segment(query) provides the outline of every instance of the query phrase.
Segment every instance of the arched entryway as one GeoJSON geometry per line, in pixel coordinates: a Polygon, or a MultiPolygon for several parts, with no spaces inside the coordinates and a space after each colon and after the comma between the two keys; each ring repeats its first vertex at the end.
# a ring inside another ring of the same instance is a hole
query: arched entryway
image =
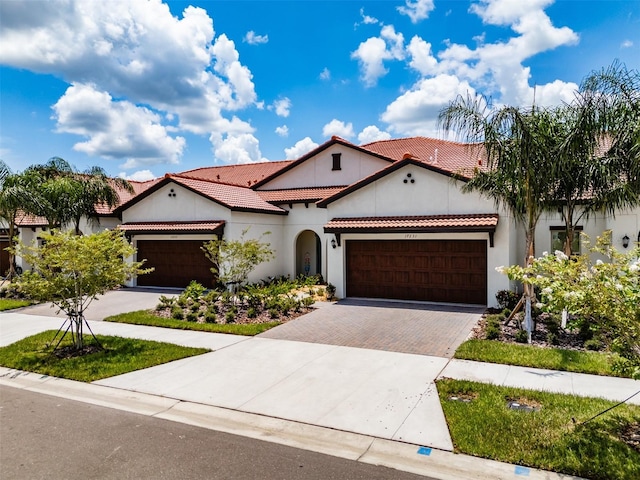
{"type": "Polygon", "coordinates": [[[304,230],[298,236],[296,242],[296,276],[303,275],[309,276],[321,273],[321,242],[319,237],[313,230],[304,230]]]}

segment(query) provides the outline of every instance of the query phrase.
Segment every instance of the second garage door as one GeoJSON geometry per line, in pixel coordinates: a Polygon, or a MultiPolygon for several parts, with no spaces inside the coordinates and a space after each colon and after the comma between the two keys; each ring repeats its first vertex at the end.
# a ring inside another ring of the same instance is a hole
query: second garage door
{"type": "Polygon", "coordinates": [[[476,240],[346,240],[346,265],[347,297],[381,298],[471,304],[486,304],[487,294],[487,264],[486,241],[476,240]]]}
{"type": "Polygon", "coordinates": [[[138,240],[137,245],[138,252],[137,259],[147,259],[143,267],[153,267],[155,271],[138,277],[137,285],[144,286],[186,287],[193,279],[206,287],[211,288],[214,283],[214,276],[210,269],[213,265],[206,257],[201,249],[204,241],[176,240],[138,240]]]}

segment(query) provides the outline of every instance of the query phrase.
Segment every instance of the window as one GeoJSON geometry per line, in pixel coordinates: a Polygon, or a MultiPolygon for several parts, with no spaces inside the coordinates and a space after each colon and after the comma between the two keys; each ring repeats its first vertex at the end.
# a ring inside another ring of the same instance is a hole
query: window
{"type": "MultiPolygon", "coordinates": [[[[564,226],[550,226],[551,234],[551,253],[557,250],[564,251],[564,244],[566,237],[566,232],[564,226]]],[[[584,228],[581,226],[576,226],[574,236],[572,243],[572,251],[576,254],[581,254],[581,248],[580,233],[584,228]]]]}
{"type": "Polygon", "coordinates": [[[341,170],[341,153],[333,153],[332,156],[333,163],[332,166],[332,171],[341,170]]]}

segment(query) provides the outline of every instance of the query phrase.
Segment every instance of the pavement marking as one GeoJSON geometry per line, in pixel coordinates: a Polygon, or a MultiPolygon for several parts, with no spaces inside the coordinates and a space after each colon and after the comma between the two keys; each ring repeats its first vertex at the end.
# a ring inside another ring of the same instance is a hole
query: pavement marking
{"type": "Polygon", "coordinates": [[[528,477],[530,474],[530,469],[526,467],[518,466],[516,466],[514,470],[515,475],[526,476],[528,477]]]}
{"type": "Polygon", "coordinates": [[[417,454],[422,455],[428,456],[432,454],[431,453],[432,449],[428,447],[421,447],[417,450],[417,454]]]}

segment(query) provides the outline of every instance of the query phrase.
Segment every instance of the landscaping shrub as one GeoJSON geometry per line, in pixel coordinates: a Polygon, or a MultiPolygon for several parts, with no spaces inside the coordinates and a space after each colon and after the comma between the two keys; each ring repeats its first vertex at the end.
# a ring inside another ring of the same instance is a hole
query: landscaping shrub
{"type": "Polygon", "coordinates": [[[521,295],[515,292],[508,290],[501,290],[496,293],[496,299],[501,309],[508,309],[511,311],[515,308],[521,297],[521,295]]]}
{"type": "Polygon", "coordinates": [[[226,323],[234,323],[235,321],[236,313],[233,312],[233,310],[229,310],[225,315],[225,319],[226,323]]]}
{"type": "Polygon", "coordinates": [[[256,318],[257,316],[257,312],[256,308],[252,307],[249,307],[247,310],[247,317],[250,318],[256,318]]]}
{"type": "Polygon", "coordinates": [[[328,285],[327,283],[326,290],[327,300],[332,300],[334,297],[336,292],[336,288],[333,284],[329,283],[328,285]]]}
{"type": "Polygon", "coordinates": [[[186,320],[190,322],[196,322],[198,319],[198,313],[193,311],[189,311],[186,316],[186,320]]]}
{"type": "Polygon", "coordinates": [[[203,285],[195,281],[191,281],[189,284],[181,294],[180,296],[186,299],[190,299],[196,302],[199,301],[200,297],[205,293],[206,289],[203,285]]]}
{"type": "Polygon", "coordinates": [[[487,324],[485,330],[485,338],[488,340],[495,340],[499,339],[501,331],[500,324],[503,318],[501,315],[493,314],[486,317],[487,324]]]}
{"type": "Polygon", "coordinates": [[[174,319],[179,320],[183,320],[184,318],[184,314],[183,310],[179,305],[175,305],[171,310],[171,317],[174,319]]]}
{"type": "Polygon", "coordinates": [[[514,338],[516,342],[521,343],[527,343],[528,341],[528,334],[526,330],[520,330],[517,331],[514,338]]]}
{"type": "Polygon", "coordinates": [[[215,323],[217,319],[217,316],[215,312],[210,311],[206,311],[204,315],[204,319],[205,323],[215,323]]]}

